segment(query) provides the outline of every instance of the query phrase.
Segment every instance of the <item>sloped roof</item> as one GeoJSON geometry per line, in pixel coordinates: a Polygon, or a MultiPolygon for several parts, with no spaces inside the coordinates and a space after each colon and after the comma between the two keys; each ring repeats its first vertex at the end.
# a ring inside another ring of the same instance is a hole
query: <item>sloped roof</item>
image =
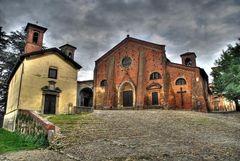
{"type": "Polygon", "coordinates": [[[67,46],[72,47],[70,48],[78,49],[76,47],[69,44],[66,44],[59,47],[60,48],[67,46]]]}
{"type": "Polygon", "coordinates": [[[187,52],[180,55],[182,58],[182,56],[193,55],[196,57],[197,57],[195,53],[193,52],[187,52]]]}
{"type": "Polygon", "coordinates": [[[115,46],[107,52],[102,56],[95,61],[96,62],[97,62],[102,59],[108,56],[109,55],[118,48],[126,43],[132,41],[130,42],[135,42],[139,44],[146,45],[144,46],[149,46],[155,48],[165,48],[165,45],[162,45],[146,41],[138,39],[131,37],[128,34],[128,36],[115,46]]]}
{"type": "Polygon", "coordinates": [[[64,58],[65,61],[71,64],[77,69],[81,69],[83,67],[80,65],[72,59],[70,58],[62,52],[57,48],[51,48],[43,50],[42,50],[28,53],[24,54],[21,55],[18,60],[16,64],[13,69],[13,70],[8,79],[8,82],[9,84],[12,78],[16,72],[18,68],[21,64],[23,60],[27,57],[35,56],[39,55],[43,55],[48,52],[52,52],[56,53],[60,56],[64,58]]]}
{"type": "Polygon", "coordinates": [[[29,22],[25,28],[25,31],[27,31],[29,27],[32,27],[37,28],[43,30],[44,33],[47,29],[47,28],[34,24],[30,23],[29,22]]]}

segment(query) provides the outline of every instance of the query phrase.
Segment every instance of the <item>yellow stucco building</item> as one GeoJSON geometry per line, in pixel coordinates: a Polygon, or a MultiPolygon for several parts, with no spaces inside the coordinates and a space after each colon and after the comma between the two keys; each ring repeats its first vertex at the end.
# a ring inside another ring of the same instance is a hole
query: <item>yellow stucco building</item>
{"type": "Polygon", "coordinates": [[[29,23],[26,28],[27,36],[25,50],[25,54],[21,55],[8,81],[9,85],[8,94],[8,98],[6,112],[4,119],[3,127],[12,130],[15,128],[15,122],[18,110],[21,109],[36,111],[46,114],[55,114],[72,113],[73,107],[77,105],[77,74],[81,66],[73,60],[74,56],[75,47],[68,44],[62,46],[58,48],[53,48],[42,50],[42,42],[44,33],[47,29],[43,27],[29,23]]]}

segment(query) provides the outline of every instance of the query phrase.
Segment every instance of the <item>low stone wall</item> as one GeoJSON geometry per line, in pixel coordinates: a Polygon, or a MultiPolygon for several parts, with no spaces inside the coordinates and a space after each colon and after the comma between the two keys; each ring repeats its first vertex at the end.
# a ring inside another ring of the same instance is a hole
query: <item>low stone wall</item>
{"type": "Polygon", "coordinates": [[[52,140],[56,130],[56,127],[50,122],[44,119],[40,116],[36,112],[27,110],[18,110],[16,121],[15,131],[20,133],[23,134],[32,135],[41,138],[45,137],[50,142],[52,140]]]}
{"type": "Polygon", "coordinates": [[[19,110],[14,110],[10,112],[5,114],[4,116],[3,127],[3,128],[8,130],[11,131],[15,131],[16,119],[18,111],[19,110]]]}
{"type": "Polygon", "coordinates": [[[166,106],[156,105],[151,105],[147,106],[136,106],[122,107],[124,106],[120,107],[104,106],[96,106],[95,109],[100,110],[138,110],[153,109],[166,109],[166,110],[170,109],[174,109],[176,108],[166,106]]]}
{"type": "Polygon", "coordinates": [[[92,112],[93,111],[93,107],[77,106],[75,106],[74,109],[74,113],[77,114],[83,112],[92,112]]]}

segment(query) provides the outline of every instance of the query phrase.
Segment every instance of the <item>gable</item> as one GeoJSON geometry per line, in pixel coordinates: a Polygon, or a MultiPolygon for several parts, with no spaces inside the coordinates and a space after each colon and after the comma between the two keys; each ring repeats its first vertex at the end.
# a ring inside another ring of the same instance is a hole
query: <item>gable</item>
{"type": "Polygon", "coordinates": [[[46,54],[52,53],[56,54],[64,59],[64,61],[65,61],[71,64],[77,69],[81,69],[82,67],[76,62],[72,59],[70,58],[59,50],[60,49],[54,48],[48,48],[50,49],[42,50],[38,51],[25,54],[20,57],[29,57],[38,56],[46,54]]]}
{"type": "Polygon", "coordinates": [[[41,69],[51,67],[61,68],[66,70],[77,71],[77,69],[70,63],[69,63],[62,58],[62,57],[57,54],[53,52],[50,52],[43,55],[40,55],[32,57],[26,57],[24,63],[25,63],[25,72],[28,73],[32,73],[36,70],[38,70],[34,68],[39,68],[41,69]],[[29,68],[29,71],[27,71],[26,72],[27,68],[29,68]]]}
{"type": "Polygon", "coordinates": [[[38,51],[25,54],[21,55],[18,60],[11,73],[8,79],[7,83],[9,84],[11,80],[15,74],[19,67],[26,58],[31,58],[29,57],[34,58],[34,57],[36,58],[40,57],[42,55],[52,54],[57,55],[64,61],[70,65],[77,70],[82,68],[81,65],[80,65],[72,59],[67,56],[58,49],[56,48],[51,48],[47,49],[38,51]]]}
{"type": "Polygon", "coordinates": [[[95,62],[97,63],[103,59],[107,57],[113,53],[120,48],[126,45],[131,42],[137,45],[144,46],[142,47],[150,48],[158,50],[161,49],[159,50],[164,50],[165,52],[165,45],[162,45],[153,43],[138,39],[134,38],[128,36],[128,37],[123,40],[118,44],[111,49],[106,53],[98,59],[95,62]]]}
{"type": "Polygon", "coordinates": [[[67,65],[72,67],[73,69],[78,70],[78,69],[74,64],[69,61],[64,58],[66,57],[64,57],[58,53],[54,51],[48,51],[50,52],[46,52],[43,54],[33,55],[25,57],[25,60],[30,61],[28,60],[33,61],[36,63],[44,61],[47,61],[52,64],[57,64],[54,62],[58,62],[58,64],[63,64],[61,65],[67,64],[67,65]]]}

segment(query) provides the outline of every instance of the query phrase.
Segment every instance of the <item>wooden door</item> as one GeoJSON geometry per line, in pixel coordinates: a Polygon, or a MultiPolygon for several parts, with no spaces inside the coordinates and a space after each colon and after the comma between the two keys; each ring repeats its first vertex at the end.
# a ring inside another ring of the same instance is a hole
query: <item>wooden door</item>
{"type": "Polygon", "coordinates": [[[158,92],[153,92],[152,95],[152,105],[158,105],[158,92]]]}
{"type": "Polygon", "coordinates": [[[123,91],[123,106],[133,106],[133,92],[131,91],[123,91]]]}
{"type": "Polygon", "coordinates": [[[44,114],[55,114],[56,110],[56,95],[52,95],[46,94],[45,97],[44,112],[44,114]]]}

